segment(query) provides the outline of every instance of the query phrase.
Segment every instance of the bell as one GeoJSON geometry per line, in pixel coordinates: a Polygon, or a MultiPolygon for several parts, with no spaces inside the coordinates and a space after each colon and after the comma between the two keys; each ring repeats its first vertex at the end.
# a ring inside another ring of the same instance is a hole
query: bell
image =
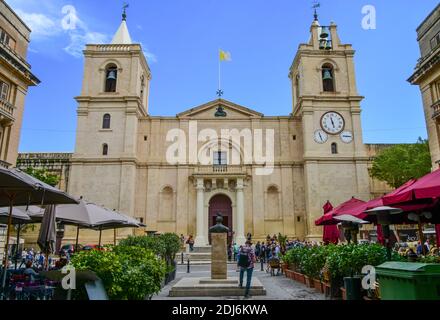
{"type": "Polygon", "coordinates": [[[326,49],[327,41],[325,39],[321,39],[319,42],[319,49],[323,50],[326,49]]]}
{"type": "Polygon", "coordinates": [[[320,33],[320,38],[328,38],[329,34],[328,32],[328,28],[326,27],[322,27],[321,34],[320,33]]]}
{"type": "Polygon", "coordinates": [[[328,41],[326,41],[325,51],[326,50],[331,50],[332,48],[332,44],[330,40],[328,41]]]}
{"type": "Polygon", "coordinates": [[[333,80],[333,78],[329,69],[325,69],[324,72],[323,80],[333,80]]]}
{"type": "Polygon", "coordinates": [[[114,70],[110,70],[107,77],[107,80],[116,80],[116,71],[114,70]]]}

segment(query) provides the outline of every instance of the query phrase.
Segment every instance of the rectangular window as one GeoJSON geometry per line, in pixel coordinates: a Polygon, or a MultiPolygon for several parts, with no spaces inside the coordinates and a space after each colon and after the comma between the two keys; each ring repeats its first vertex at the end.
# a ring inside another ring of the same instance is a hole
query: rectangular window
{"type": "Polygon", "coordinates": [[[431,48],[432,49],[436,48],[440,43],[440,32],[434,36],[431,40],[430,42],[431,48]]]}
{"type": "Polygon", "coordinates": [[[213,164],[216,165],[227,165],[227,152],[217,151],[215,151],[213,157],[214,155],[213,164]]]}
{"type": "Polygon", "coordinates": [[[8,100],[9,86],[9,85],[5,83],[0,81],[0,99],[4,100],[8,100]]]}

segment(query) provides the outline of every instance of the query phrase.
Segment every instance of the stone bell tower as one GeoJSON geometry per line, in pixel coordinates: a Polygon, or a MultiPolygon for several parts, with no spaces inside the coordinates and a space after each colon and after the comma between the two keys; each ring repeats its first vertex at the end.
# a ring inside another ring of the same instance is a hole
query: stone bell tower
{"type": "Polygon", "coordinates": [[[125,8],[121,24],[110,44],[88,44],[84,51],[85,60],[83,84],[80,96],[75,98],[78,103],[77,113],[78,117],[76,144],[70,177],[69,191],[77,196],[81,195],[98,203],[128,214],[134,215],[134,203],[139,119],[148,117],[148,107],[149,85],[151,78],[151,73],[141,45],[132,42],[127,26],[125,8]],[[105,194],[112,194],[111,201],[105,194]]]}
{"type": "Polygon", "coordinates": [[[367,165],[367,155],[362,138],[361,117],[361,102],[364,98],[357,92],[354,63],[354,56],[355,52],[350,44],[343,44],[338,36],[337,27],[333,22],[326,26],[319,24],[317,14],[310,28],[310,39],[308,43],[300,45],[290,69],[289,77],[292,83],[293,103],[293,116],[301,118],[302,124],[304,152],[304,174],[306,189],[307,230],[308,238],[320,238],[322,227],[315,227],[314,222],[322,213],[322,206],[329,200],[336,205],[354,196],[365,200],[369,200],[369,179],[367,165]]]}

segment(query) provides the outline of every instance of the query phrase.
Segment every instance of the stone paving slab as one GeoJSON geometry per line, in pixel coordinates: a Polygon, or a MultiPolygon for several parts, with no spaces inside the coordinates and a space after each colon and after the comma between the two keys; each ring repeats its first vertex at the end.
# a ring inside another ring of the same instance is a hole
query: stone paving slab
{"type": "MultiPolygon", "coordinates": [[[[247,300],[324,300],[326,299],[324,295],[315,291],[313,288],[309,288],[304,285],[285,277],[284,275],[272,276],[264,271],[259,271],[260,268],[255,267],[253,276],[257,278],[262,284],[266,290],[266,296],[254,296],[247,300]]],[[[204,265],[191,266],[191,273],[186,273],[186,267],[178,265],[176,279],[163,288],[161,292],[152,298],[154,300],[244,300],[244,297],[231,296],[213,297],[169,297],[169,292],[173,285],[174,285],[184,277],[193,277],[206,278],[210,276],[210,266],[204,265]]],[[[228,269],[228,277],[238,277],[238,273],[235,266],[229,264],[228,269]]]]}

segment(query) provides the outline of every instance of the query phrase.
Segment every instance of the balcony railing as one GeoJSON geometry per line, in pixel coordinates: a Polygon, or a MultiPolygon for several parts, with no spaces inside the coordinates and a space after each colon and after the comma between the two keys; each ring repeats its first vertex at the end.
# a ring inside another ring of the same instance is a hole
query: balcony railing
{"type": "Polygon", "coordinates": [[[432,113],[432,119],[437,119],[440,115],[440,100],[438,100],[438,101],[434,103],[431,107],[432,113]]]}
{"type": "Polygon", "coordinates": [[[4,99],[0,99],[0,118],[1,116],[10,120],[10,121],[14,121],[14,115],[13,115],[15,107],[4,99]]]}
{"type": "Polygon", "coordinates": [[[5,161],[1,160],[0,161],[0,167],[8,169],[11,165],[11,164],[5,161]]]}
{"type": "Polygon", "coordinates": [[[195,170],[194,174],[211,175],[220,175],[218,174],[225,175],[239,175],[246,174],[246,168],[241,166],[216,165],[212,165],[214,166],[204,166],[196,167],[195,170]]]}

